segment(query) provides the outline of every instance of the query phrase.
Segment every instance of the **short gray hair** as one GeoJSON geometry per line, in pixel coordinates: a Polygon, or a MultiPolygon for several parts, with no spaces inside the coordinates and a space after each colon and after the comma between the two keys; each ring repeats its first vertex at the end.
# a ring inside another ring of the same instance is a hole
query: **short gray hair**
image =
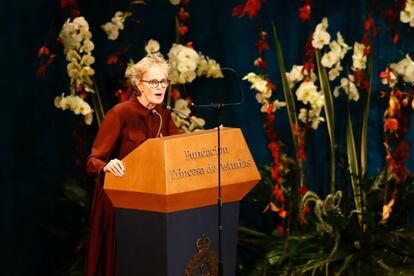
{"type": "Polygon", "coordinates": [[[131,83],[135,91],[139,93],[139,92],[135,84],[136,82],[140,82],[141,81],[144,74],[154,65],[158,66],[165,71],[168,76],[169,68],[169,64],[159,52],[155,54],[149,54],[143,58],[138,62],[131,67],[130,72],[130,77],[131,83]]]}

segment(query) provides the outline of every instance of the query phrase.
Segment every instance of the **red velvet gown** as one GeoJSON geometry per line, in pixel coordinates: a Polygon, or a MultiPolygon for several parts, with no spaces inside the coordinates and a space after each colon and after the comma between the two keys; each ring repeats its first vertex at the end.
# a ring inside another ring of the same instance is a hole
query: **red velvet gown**
{"type": "MultiPolygon", "coordinates": [[[[160,118],[145,107],[138,101],[135,95],[132,95],[129,100],[116,105],[107,113],[99,129],[87,162],[87,172],[99,177],[95,190],[93,198],[90,223],[85,275],[90,276],[112,276],[117,274],[116,234],[114,209],[106,194],[103,189],[103,167],[113,158],[122,159],[147,139],[156,137],[160,123],[160,118]]],[[[162,117],[162,123],[161,132],[162,136],[178,134],[178,129],[174,124],[169,111],[164,109],[159,105],[154,108],[162,117]]]]}

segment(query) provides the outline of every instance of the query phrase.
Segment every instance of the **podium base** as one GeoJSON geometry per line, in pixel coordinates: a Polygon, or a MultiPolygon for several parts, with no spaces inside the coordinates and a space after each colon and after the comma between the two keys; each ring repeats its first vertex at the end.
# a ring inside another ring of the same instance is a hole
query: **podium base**
{"type": "MultiPolygon", "coordinates": [[[[209,249],[218,257],[218,213],[217,206],[204,207],[169,213],[164,213],[125,209],[116,209],[117,240],[118,260],[120,276],[138,275],[143,276],[175,276],[184,275],[185,270],[191,259],[198,251],[196,242],[203,234],[210,239],[209,249]]],[[[223,203],[222,210],[222,258],[225,276],[235,276],[237,245],[237,238],[239,211],[239,202],[223,203]]]]}

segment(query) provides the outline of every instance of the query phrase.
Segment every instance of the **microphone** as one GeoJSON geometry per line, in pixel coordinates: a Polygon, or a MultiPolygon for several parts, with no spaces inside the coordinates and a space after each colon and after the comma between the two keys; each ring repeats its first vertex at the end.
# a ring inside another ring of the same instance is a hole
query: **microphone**
{"type": "Polygon", "coordinates": [[[204,130],[205,128],[199,124],[194,120],[186,114],[168,105],[165,106],[166,109],[177,113],[181,115],[186,119],[188,119],[193,123],[199,128],[204,130]]]}
{"type": "Polygon", "coordinates": [[[156,138],[158,138],[160,134],[162,125],[162,117],[155,109],[151,109],[151,111],[152,113],[157,115],[160,119],[160,121],[159,128],[157,133],[156,138]]]}

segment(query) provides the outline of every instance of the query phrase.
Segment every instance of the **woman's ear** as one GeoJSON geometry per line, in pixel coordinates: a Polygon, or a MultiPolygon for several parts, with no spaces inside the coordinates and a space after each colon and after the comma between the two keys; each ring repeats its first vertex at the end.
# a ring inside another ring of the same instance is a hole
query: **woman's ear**
{"type": "Polygon", "coordinates": [[[137,95],[138,96],[139,96],[143,93],[141,93],[140,81],[137,81],[137,80],[133,83],[132,84],[132,85],[137,95]]]}
{"type": "Polygon", "coordinates": [[[142,88],[142,82],[137,80],[135,81],[135,85],[138,91],[139,89],[141,92],[142,88]]]}

